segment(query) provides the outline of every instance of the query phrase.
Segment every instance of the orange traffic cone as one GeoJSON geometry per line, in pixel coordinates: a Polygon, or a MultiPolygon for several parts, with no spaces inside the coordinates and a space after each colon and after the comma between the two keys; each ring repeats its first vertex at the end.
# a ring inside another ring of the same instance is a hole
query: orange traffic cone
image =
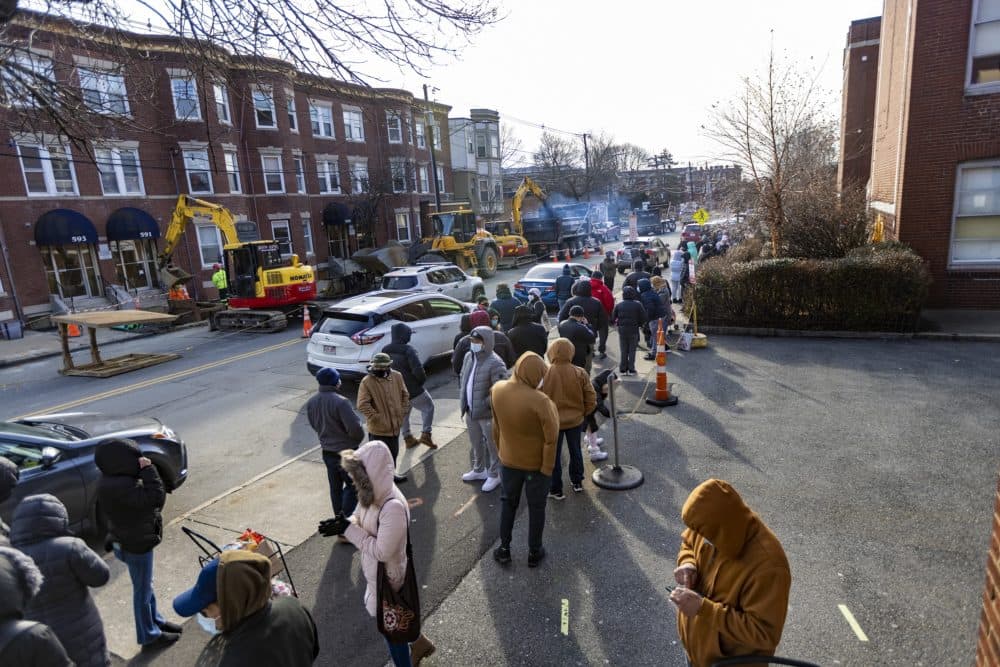
{"type": "Polygon", "coordinates": [[[185,285],[181,284],[179,288],[179,290],[182,296],[181,298],[186,300],[190,299],[190,296],[187,290],[185,285]]]}
{"type": "Polygon", "coordinates": [[[66,329],[68,337],[80,337],[82,334],[80,327],[74,323],[68,323],[66,329]]]}
{"type": "Polygon", "coordinates": [[[662,319],[660,319],[658,327],[656,347],[656,358],[657,368],[656,387],[654,397],[646,400],[646,403],[652,405],[659,407],[673,406],[678,403],[678,398],[670,394],[666,365],[667,352],[666,351],[666,338],[662,319]]]}
{"type": "Polygon", "coordinates": [[[565,248],[565,260],[566,262],[570,262],[572,261],[572,257],[569,248],[565,248]]]}
{"type": "Polygon", "coordinates": [[[551,255],[551,259],[554,264],[558,261],[558,256],[556,251],[552,251],[551,255]]]}
{"type": "Polygon", "coordinates": [[[308,338],[311,336],[312,328],[312,324],[309,309],[306,305],[303,309],[303,329],[302,338],[308,338]]]}

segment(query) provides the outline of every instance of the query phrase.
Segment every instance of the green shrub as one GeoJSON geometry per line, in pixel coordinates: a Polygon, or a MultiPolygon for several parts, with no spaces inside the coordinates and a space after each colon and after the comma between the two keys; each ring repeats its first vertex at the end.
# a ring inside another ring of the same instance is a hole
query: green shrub
{"type": "MultiPolygon", "coordinates": [[[[821,260],[781,258],[745,262],[729,261],[726,257],[708,261],[698,267],[694,296],[697,300],[698,324],[808,330],[914,331],[931,282],[929,274],[921,258],[908,248],[893,244],[879,244],[854,250],[846,258],[821,260]]],[[[685,311],[690,311],[690,300],[686,299],[685,311]]]]}

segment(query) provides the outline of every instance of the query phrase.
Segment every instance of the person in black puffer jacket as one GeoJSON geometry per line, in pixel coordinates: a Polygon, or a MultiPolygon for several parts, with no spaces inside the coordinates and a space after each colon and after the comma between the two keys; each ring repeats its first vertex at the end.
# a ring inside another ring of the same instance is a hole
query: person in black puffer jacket
{"type": "Polygon", "coordinates": [[[635,362],[635,356],[641,328],[646,323],[646,315],[645,310],[639,300],[638,292],[633,287],[625,286],[623,290],[623,300],[616,304],[612,314],[612,319],[618,330],[620,347],[619,369],[622,375],[636,375],[635,362]]]}
{"type": "Polygon", "coordinates": [[[572,289],[573,297],[568,300],[559,311],[558,319],[560,323],[569,318],[572,307],[577,305],[581,306],[591,328],[596,332],[608,324],[608,315],[600,301],[592,296],[592,287],[588,277],[575,282],[572,289]]]}
{"type": "Polygon", "coordinates": [[[548,343],[548,333],[543,326],[535,321],[532,308],[528,306],[520,306],[515,310],[513,327],[508,331],[508,336],[514,349],[515,357],[520,358],[526,351],[532,351],[544,358],[548,343]]]}
{"type": "Polygon", "coordinates": [[[499,315],[499,326],[502,331],[506,332],[513,326],[514,314],[515,309],[523,304],[520,300],[513,296],[507,283],[499,283],[496,288],[497,297],[490,305],[490,309],[496,311],[499,315]]]}
{"type": "MultiPolygon", "coordinates": [[[[11,460],[4,457],[0,457],[0,503],[4,502],[11,496],[19,478],[19,471],[16,465],[11,460]]],[[[0,546],[9,546],[9,528],[0,517],[0,546]]]]}
{"type": "Polygon", "coordinates": [[[56,634],[70,658],[80,667],[105,667],[110,664],[101,617],[89,591],[89,587],[100,587],[108,582],[110,574],[107,564],[81,540],[70,533],[68,514],[63,504],[53,495],[41,494],[27,497],[18,505],[12,521],[11,540],[13,546],[32,558],[44,577],[41,589],[25,608],[25,618],[47,624],[56,634]]]}
{"type": "Polygon", "coordinates": [[[643,326],[643,332],[646,346],[649,351],[645,357],[648,360],[655,358],[652,342],[655,332],[651,328],[661,318],[665,316],[665,308],[657,292],[653,290],[651,280],[647,279],[643,279],[638,282],[639,295],[639,299],[645,310],[646,314],[646,322],[643,326]]]}
{"type": "Polygon", "coordinates": [[[562,274],[555,279],[554,283],[554,287],[557,299],[560,309],[563,307],[564,303],[570,299],[572,295],[572,289],[576,279],[572,274],[572,269],[568,263],[563,266],[562,274]]]}
{"type": "Polygon", "coordinates": [[[413,331],[404,323],[397,323],[391,327],[391,343],[385,346],[382,351],[391,357],[393,368],[402,374],[405,387],[410,397],[410,407],[403,419],[401,433],[407,448],[414,448],[421,443],[434,450],[437,446],[432,439],[432,428],[435,410],[435,406],[431,396],[424,388],[426,373],[415,348],[409,344],[413,331]],[[412,435],[410,416],[414,409],[419,410],[421,417],[421,434],[419,440],[412,435]]]}
{"type": "Polygon", "coordinates": [[[180,626],[167,622],[158,611],[152,586],[153,576],[153,549],[162,540],[162,523],[161,510],[165,502],[165,491],[161,478],[149,459],[143,456],[137,444],[129,439],[111,439],[99,443],[95,451],[95,462],[102,475],[98,484],[98,504],[108,518],[111,540],[116,558],[126,564],[133,587],[133,608],[138,643],[146,647],[163,647],[179,639],[180,626]]]}
{"type": "Polygon", "coordinates": [[[41,587],[43,580],[42,574],[29,556],[12,547],[0,547],[0,633],[13,632],[14,636],[4,647],[0,647],[0,665],[23,667],[73,667],[72,663],[55,633],[43,623],[24,620],[24,611],[41,587]]]}
{"type": "Polygon", "coordinates": [[[644,259],[638,259],[633,264],[633,271],[627,275],[623,285],[634,289],[638,289],[638,282],[643,279],[648,279],[652,276],[646,270],[646,264],[644,259]]]}

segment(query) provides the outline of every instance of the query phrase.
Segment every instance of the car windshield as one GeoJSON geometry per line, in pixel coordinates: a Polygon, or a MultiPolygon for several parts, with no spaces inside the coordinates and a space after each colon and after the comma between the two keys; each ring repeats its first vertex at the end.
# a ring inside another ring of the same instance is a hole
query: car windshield
{"type": "Polygon", "coordinates": [[[700,226],[696,223],[692,224],[689,224],[685,226],[684,231],[687,232],[693,232],[698,230],[700,226]]]}
{"type": "Polygon", "coordinates": [[[382,280],[382,289],[389,290],[400,290],[411,289],[417,285],[417,280],[416,276],[408,275],[397,276],[385,275],[382,280]]]}
{"type": "Polygon", "coordinates": [[[0,434],[19,435],[53,440],[74,441],[80,439],[80,432],[61,424],[44,422],[40,422],[33,425],[29,425],[12,422],[0,422],[0,434]]]}
{"type": "Polygon", "coordinates": [[[527,280],[553,280],[562,274],[562,264],[555,264],[557,265],[538,266],[531,268],[523,278],[527,280]]]}
{"type": "Polygon", "coordinates": [[[323,334],[340,335],[349,337],[361,331],[372,327],[381,319],[378,315],[373,315],[339,312],[326,312],[318,325],[317,332],[323,334]]]}

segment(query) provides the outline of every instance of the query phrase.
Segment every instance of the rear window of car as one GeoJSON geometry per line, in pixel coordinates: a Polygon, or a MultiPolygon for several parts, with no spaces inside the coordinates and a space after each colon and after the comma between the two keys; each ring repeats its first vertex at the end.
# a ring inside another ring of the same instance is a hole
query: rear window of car
{"type": "Polygon", "coordinates": [[[691,224],[689,224],[685,226],[684,231],[687,232],[691,232],[698,231],[698,229],[702,226],[695,223],[691,224]]]}
{"type": "Polygon", "coordinates": [[[400,290],[411,289],[417,286],[417,277],[412,275],[396,276],[385,275],[382,280],[382,289],[389,290],[400,290]]]}
{"type": "Polygon", "coordinates": [[[524,279],[554,279],[560,275],[562,275],[562,263],[554,266],[537,266],[529,270],[524,279]]]}
{"type": "Polygon", "coordinates": [[[370,328],[377,323],[378,316],[343,312],[337,313],[326,312],[317,325],[317,332],[323,334],[351,336],[365,329],[370,328]]]}

